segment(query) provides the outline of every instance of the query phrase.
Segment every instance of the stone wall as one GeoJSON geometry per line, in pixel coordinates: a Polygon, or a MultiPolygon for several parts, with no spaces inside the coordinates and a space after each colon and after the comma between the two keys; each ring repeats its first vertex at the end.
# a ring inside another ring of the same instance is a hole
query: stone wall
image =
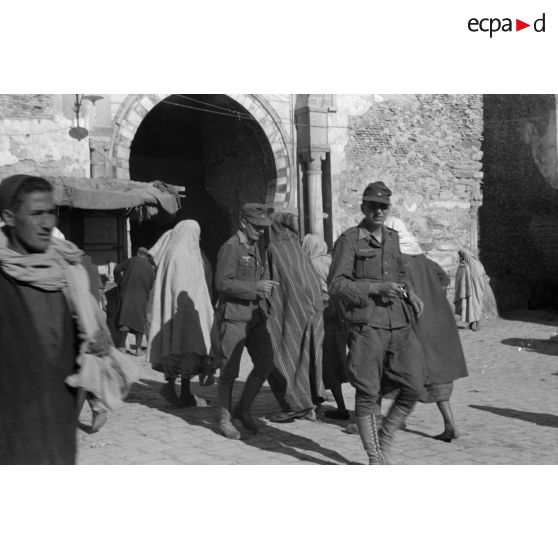
{"type": "Polygon", "coordinates": [[[0,114],[3,119],[53,119],[55,111],[54,100],[53,95],[41,94],[23,94],[21,95],[0,95],[0,114]]]}
{"type": "MultiPolygon", "coordinates": [[[[79,141],[70,137],[68,133],[71,127],[75,125],[71,111],[72,95],[0,95],[0,178],[13,174],[22,173],[45,175],[61,175],[90,176],[89,144],[87,139],[79,141]]],[[[87,118],[86,108],[82,117],[87,118]]]]}
{"type": "Polygon", "coordinates": [[[484,95],[485,134],[483,147],[485,176],[483,187],[483,205],[479,211],[480,229],[480,252],[484,266],[493,280],[495,293],[501,309],[530,307],[532,308],[558,306],[558,195],[556,175],[556,100],[554,95],[484,95]]]}
{"type": "Polygon", "coordinates": [[[430,257],[436,261],[453,277],[457,266],[457,248],[462,245],[477,250],[477,208],[482,177],[481,146],[483,124],[482,115],[482,98],[478,95],[337,95],[337,112],[330,114],[329,133],[333,196],[333,237],[337,237],[341,231],[359,222],[361,217],[359,208],[364,187],[371,181],[382,180],[393,190],[392,214],[401,217],[417,238],[430,257]]]}

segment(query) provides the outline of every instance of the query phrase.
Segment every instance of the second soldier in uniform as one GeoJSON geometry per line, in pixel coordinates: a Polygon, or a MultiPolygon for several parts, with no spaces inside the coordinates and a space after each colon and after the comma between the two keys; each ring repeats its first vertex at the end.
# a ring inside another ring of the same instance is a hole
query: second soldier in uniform
{"type": "Polygon", "coordinates": [[[222,363],[218,387],[219,431],[228,438],[239,439],[241,435],[231,420],[231,407],[233,384],[239,373],[240,361],[245,346],[255,366],[247,379],[239,401],[232,413],[249,431],[256,432],[257,426],[250,414],[250,406],[273,368],[273,351],[266,325],[268,302],[266,298],[277,283],[269,279],[269,271],[265,265],[261,244],[265,230],[271,223],[264,206],[255,202],[243,205],[239,230],[221,248],[218,254],[215,276],[215,285],[219,295],[217,315],[219,322],[219,340],[222,363]]]}

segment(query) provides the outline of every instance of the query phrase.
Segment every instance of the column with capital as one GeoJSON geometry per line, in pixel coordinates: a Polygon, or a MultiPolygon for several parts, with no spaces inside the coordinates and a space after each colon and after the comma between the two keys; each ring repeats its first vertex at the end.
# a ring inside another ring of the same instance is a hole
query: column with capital
{"type": "Polygon", "coordinates": [[[307,196],[308,203],[309,233],[317,235],[324,239],[323,205],[322,190],[322,162],[326,156],[325,152],[310,152],[302,155],[303,160],[306,164],[306,177],[308,197],[307,196]]]}
{"type": "MultiPolygon", "coordinates": [[[[326,161],[329,150],[328,127],[328,113],[333,110],[333,96],[320,94],[297,95],[295,113],[295,122],[297,130],[297,149],[302,172],[301,190],[299,196],[305,203],[298,204],[305,209],[308,230],[303,230],[324,238],[324,179],[323,175],[324,169],[322,163],[326,161]]],[[[330,181],[326,181],[326,188],[330,187],[330,181]]],[[[332,196],[328,195],[327,200],[332,196]]]]}

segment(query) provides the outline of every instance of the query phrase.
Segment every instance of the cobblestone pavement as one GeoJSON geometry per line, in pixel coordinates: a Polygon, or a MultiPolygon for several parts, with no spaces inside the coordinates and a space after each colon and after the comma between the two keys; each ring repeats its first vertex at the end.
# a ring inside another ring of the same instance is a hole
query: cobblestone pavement
{"type": "MultiPolygon", "coordinates": [[[[550,339],[558,333],[558,315],[544,312],[521,312],[484,323],[478,333],[461,327],[460,332],[469,368],[469,376],[455,383],[452,406],[463,436],[449,444],[431,438],[443,430],[443,423],[436,406],[420,404],[408,421],[407,429],[398,434],[392,460],[393,464],[558,464],[558,343],[550,339]]],[[[186,409],[173,407],[158,393],[163,381],[162,374],[153,371],[143,359],[136,358],[141,367],[141,381],[135,385],[125,404],[110,415],[106,426],[98,433],[90,434],[80,430],[78,436],[78,464],[363,464],[366,460],[359,437],[345,432],[346,423],[321,419],[315,422],[300,419],[284,425],[265,421],[265,415],[280,409],[266,384],[252,408],[262,426],[257,436],[246,433],[241,441],[228,440],[217,433],[214,426],[215,411],[210,405],[186,409]]],[[[216,400],[216,387],[201,387],[193,380],[192,387],[201,404],[216,400]]],[[[250,360],[245,355],[240,378],[234,391],[237,399],[250,366],[250,360]]],[[[355,406],[352,387],[345,384],[344,391],[349,408],[355,406]]],[[[80,419],[85,425],[90,423],[89,410],[85,408],[80,419]]],[[[322,408],[334,408],[333,404],[325,403],[322,408]]]]}

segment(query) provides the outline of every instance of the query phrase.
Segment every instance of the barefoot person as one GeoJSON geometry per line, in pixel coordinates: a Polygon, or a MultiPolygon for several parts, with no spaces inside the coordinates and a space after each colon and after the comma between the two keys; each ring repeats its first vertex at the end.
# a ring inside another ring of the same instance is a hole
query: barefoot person
{"type": "Polygon", "coordinates": [[[418,242],[400,219],[391,216],[386,219],[386,226],[395,229],[399,234],[401,250],[409,276],[415,290],[424,302],[424,310],[420,317],[412,319],[413,329],[421,343],[425,360],[425,395],[420,399],[422,403],[436,403],[441,413],[444,423],[444,431],[434,438],[449,442],[459,437],[459,431],[455,422],[450,402],[454,380],[468,376],[465,359],[456,323],[444,290],[450,283],[450,279],[440,266],[425,256],[418,242]]]}

